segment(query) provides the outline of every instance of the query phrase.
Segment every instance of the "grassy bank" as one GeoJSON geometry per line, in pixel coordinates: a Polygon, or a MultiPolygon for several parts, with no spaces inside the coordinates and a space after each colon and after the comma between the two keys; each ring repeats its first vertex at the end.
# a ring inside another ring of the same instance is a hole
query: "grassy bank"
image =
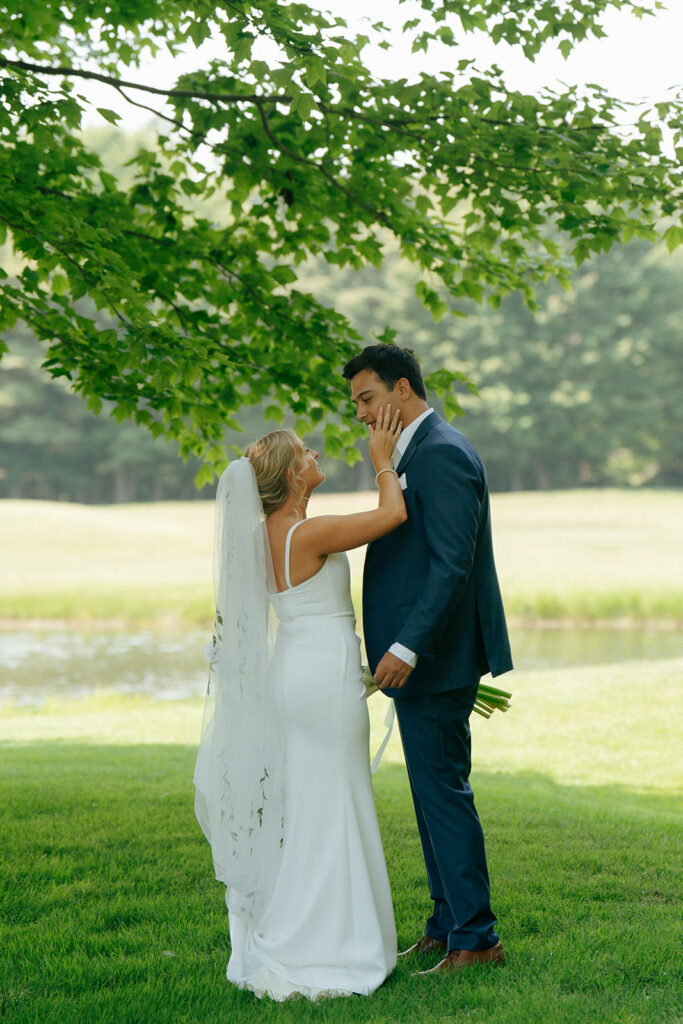
{"type": "MultiPolygon", "coordinates": [[[[4,825],[0,835],[0,1014],[15,1024],[140,1024],[254,1024],[261,1021],[392,1024],[474,1021],[478,1024],[651,1024],[676,1020],[680,1004],[680,865],[675,843],[680,830],[676,768],[677,746],[671,711],[683,665],[679,660],[510,676],[514,710],[489,722],[476,721],[474,786],[487,837],[495,907],[509,963],[498,971],[477,970],[457,978],[414,979],[411,965],[401,963],[386,985],[370,998],[273,1006],[231,989],[223,977],[230,942],[221,888],[212,878],[209,850],[193,818],[191,778],[201,711],[199,702],[162,703],[110,695],[31,711],[7,707],[0,716],[3,774],[0,801],[4,825]]],[[[420,934],[429,903],[408,788],[396,738],[374,782],[401,946],[420,934]]],[[[379,719],[383,698],[375,695],[370,702],[379,719]]]]}
{"type": "MultiPolygon", "coordinates": [[[[473,716],[474,765],[476,769],[514,774],[535,772],[556,784],[613,787],[644,793],[673,794],[683,788],[683,774],[679,756],[680,726],[672,712],[680,698],[683,658],[632,662],[574,668],[510,673],[498,681],[513,692],[512,709],[504,715],[497,711],[489,721],[473,716]]],[[[106,745],[177,745],[195,748],[199,740],[203,703],[202,699],[174,701],[102,692],[81,700],[50,700],[42,707],[5,704],[0,705],[0,743],[29,745],[55,743],[106,745]]],[[[369,699],[373,747],[380,745],[388,699],[377,693],[369,699]]],[[[404,761],[396,727],[383,761],[402,765],[404,761]]]]}
{"type": "MultiPolygon", "coordinates": [[[[132,626],[169,623],[209,625],[212,617],[211,556],[214,505],[206,502],[95,507],[56,503],[0,501],[0,619],[9,625],[20,621],[61,620],[86,626],[97,620],[132,626]]],[[[679,544],[678,525],[683,517],[683,494],[677,492],[608,490],[494,495],[493,500],[494,533],[498,566],[508,614],[523,621],[650,622],[672,625],[683,620],[683,587],[672,554],[679,544]]],[[[320,495],[311,500],[311,514],[344,513],[374,506],[376,494],[320,495]]],[[[363,551],[351,552],[354,598],[359,601],[363,551]]]]}

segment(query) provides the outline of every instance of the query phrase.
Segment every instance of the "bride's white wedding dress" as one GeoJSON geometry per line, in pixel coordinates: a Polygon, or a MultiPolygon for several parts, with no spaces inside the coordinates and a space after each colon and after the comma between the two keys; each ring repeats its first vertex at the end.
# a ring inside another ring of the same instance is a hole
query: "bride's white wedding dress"
{"type": "Polygon", "coordinates": [[[298,993],[313,999],[325,995],[368,994],[381,984],[396,964],[396,937],[390,890],[374,804],[369,763],[369,723],[350,588],[348,560],[344,553],[330,554],[315,576],[292,588],[288,562],[294,526],[286,538],[285,572],[288,589],[271,597],[279,622],[273,664],[276,715],[286,744],[285,827],[280,871],[269,903],[257,927],[232,912],[230,916],[231,955],[226,974],[231,982],[279,1001],[298,993]]]}

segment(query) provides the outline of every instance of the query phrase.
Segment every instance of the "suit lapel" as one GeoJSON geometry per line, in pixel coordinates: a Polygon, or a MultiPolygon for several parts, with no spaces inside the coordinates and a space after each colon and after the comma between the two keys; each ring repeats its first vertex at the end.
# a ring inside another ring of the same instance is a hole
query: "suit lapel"
{"type": "Polygon", "coordinates": [[[440,420],[436,412],[432,412],[419,426],[410,441],[406,450],[403,455],[397,468],[397,473],[400,475],[404,473],[409,463],[417,450],[419,445],[440,420]]]}

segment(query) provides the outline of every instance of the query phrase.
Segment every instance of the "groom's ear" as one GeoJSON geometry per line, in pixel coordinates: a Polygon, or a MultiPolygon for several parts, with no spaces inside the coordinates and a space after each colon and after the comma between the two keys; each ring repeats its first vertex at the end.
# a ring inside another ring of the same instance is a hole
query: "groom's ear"
{"type": "Polygon", "coordinates": [[[395,390],[397,390],[400,398],[404,401],[408,400],[411,396],[412,390],[410,383],[407,378],[400,378],[395,385],[395,390]]]}

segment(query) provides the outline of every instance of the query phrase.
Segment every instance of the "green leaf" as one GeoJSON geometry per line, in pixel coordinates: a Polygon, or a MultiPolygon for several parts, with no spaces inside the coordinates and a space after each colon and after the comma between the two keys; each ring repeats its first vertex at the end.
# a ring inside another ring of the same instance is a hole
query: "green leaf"
{"type": "Polygon", "coordinates": [[[68,279],[62,274],[54,274],[51,280],[51,288],[54,295],[64,295],[67,293],[69,285],[68,279]]]}
{"type": "Polygon", "coordinates": [[[458,202],[458,195],[451,195],[449,196],[443,196],[440,201],[440,205],[443,215],[446,216],[454,209],[458,202]]]}
{"type": "Polygon", "coordinates": [[[295,282],[297,279],[297,274],[291,267],[285,266],[276,266],[270,270],[270,276],[279,284],[287,284],[295,282]]]}
{"type": "Polygon", "coordinates": [[[215,475],[214,467],[209,463],[203,463],[194,478],[194,483],[199,491],[204,486],[213,482],[215,475]]]}
{"type": "Polygon", "coordinates": [[[211,27],[207,20],[200,19],[192,21],[188,27],[188,34],[197,48],[203,43],[202,42],[211,36],[211,27]]]}
{"type": "Polygon", "coordinates": [[[307,68],[304,75],[306,83],[311,89],[315,88],[316,84],[320,83],[325,84],[327,79],[325,66],[323,62],[320,58],[314,57],[309,59],[307,68]]]}
{"type": "Polygon", "coordinates": [[[121,119],[121,115],[112,110],[105,108],[97,108],[97,112],[108,122],[116,126],[121,119]]]}
{"type": "Polygon", "coordinates": [[[452,419],[454,417],[462,417],[465,415],[464,411],[454,395],[449,393],[445,397],[443,401],[444,414],[448,420],[452,419]]]}
{"type": "Polygon", "coordinates": [[[678,247],[676,246],[683,244],[683,227],[672,225],[664,232],[663,239],[667,246],[668,251],[671,253],[678,247]]]}
{"type": "Polygon", "coordinates": [[[281,425],[284,425],[285,413],[283,408],[279,406],[271,404],[264,409],[264,416],[266,420],[272,420],[281,425]]]}
{"type": "Polygon", "coordinates": [[[292,101],[290,109],[304,120],[308,120],[312,111],[316,105],[315,98],[309,93],[299,92],[292,101]]]}

